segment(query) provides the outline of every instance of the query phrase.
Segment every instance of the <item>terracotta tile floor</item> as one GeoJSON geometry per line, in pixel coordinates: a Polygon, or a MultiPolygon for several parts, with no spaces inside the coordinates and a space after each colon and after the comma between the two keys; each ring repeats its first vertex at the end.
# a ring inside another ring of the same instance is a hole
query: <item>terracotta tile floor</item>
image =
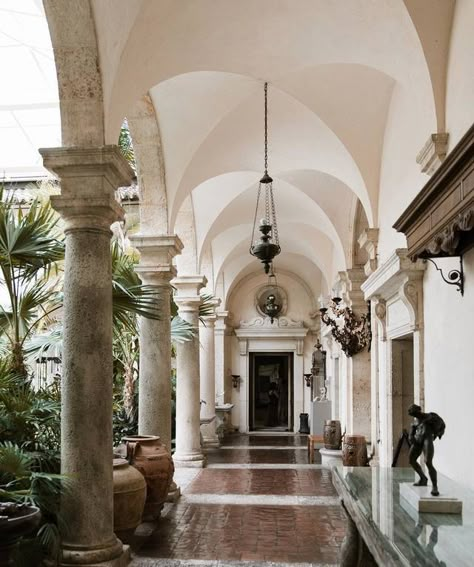
{"type": "Polygon", "coordinates": [[[327,505],[336,494],[331,482],[331,473],[326,469],[302,466],[307,462],[307,452],[301,449],[283,449],[288,446],[298,447],[306,444],[306,436],[233,436],[224,440],[224,445],[256,447],[274,445],[276,449],[222,449],[208,454],[208,462],[220,463],[219,468],[210,468],[195,472],[195,479],[185,488],[182,498],[157,523],[147,536],[132,542],[136,561],[147,560],[147,565],[152,565],[153,561],[200,560],[202,565],[219,560],[230,566],[237,561],[248,561],[251,566],[263,566],[270,562],[281,564],[301,563],[305,565],[336,564],[339,550],[345,533],[346,523],[342,509],[339,505],[327,505]],[[306,504],[299,499],[294,506],[283,498],[292,496],[323,497],[318,504],[306,504]],[[248,463],[282,464],[272,468],[248,468],[248,463]],[[239,498],[248,497],[246,503],[239,503],[239,498]],[[234,468],[221,468],[230,462],[234,468]],[[297,468],[290,468],[295,463],[300,464],[297,468]],[[239,468],[235,463],[241,463],[243,468],[239,468]]]}
{"type": "Polygon", "coordinates": [[[228,446],[236,445],[241,446],[245,445],[252,446],[272,445],[277,447],[282,446],[302,446],[306,447],[307,443],[307,435],[267,435],[257,434],[255,435],[231,435],[225,438],[223,445],[228,446]]]}
{"type": "Polygon", "coordinates": [[[282,495],[321,496],[336,496],[337,494],[332,484],[330,471],[326,469],[313,470],[273,469],[269,470],[209,469],[203,469],[188,489],[186,493],[197,494],[239,494],[282,495]]]}
{"type": "Polygon", "coordinates": [[[227,505],[188,505],[184,503],[175,506],[171,514],[161,520],[156,539],[152,537],[141,548],[140,555],[154,558],[225,560],[252,560],[285,562],[336,563],[338,551],[345,532],[345,521],[339,507],[313,506],[249,506],[227,505]]]}
{"type": "MultiPolygon", "coordinates": [[[[263,464],[308,464],[307,451],[300,449],[280,449],[276,450],[266,449],[259,450],[251,449],[221,449],[207,454],[207,460],[208,464],[226,463],[235,463],[244,464],[248,463],[263,464]]],[[[319,452],[315,452],[315,457],[319,456],[319,452]]]]}

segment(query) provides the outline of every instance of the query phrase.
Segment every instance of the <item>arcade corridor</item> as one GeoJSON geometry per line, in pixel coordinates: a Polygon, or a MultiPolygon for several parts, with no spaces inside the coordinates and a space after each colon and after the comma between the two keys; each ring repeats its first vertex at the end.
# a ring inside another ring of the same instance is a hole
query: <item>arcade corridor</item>
{"type": "Polygon", "coordinates": [[[133,547],[136,555],[133,566],[163,566],[189,564],[189,560],[196,560],[198,565],[237,565],[241,561],[247,565],[284,564],[317,565],[336,564],[346,525],[343,512],[331,482],[331,473],[319,464],[307,465],[306,437],[296,435],[255,435],[237,435],[226,438],[221,448],[208,454],[208,466],[203,470],[178,469],[175,476],[184,493],[177,504],[168,506],[154,531],[141,529],[142,537],[136,537],[133,547]]]}

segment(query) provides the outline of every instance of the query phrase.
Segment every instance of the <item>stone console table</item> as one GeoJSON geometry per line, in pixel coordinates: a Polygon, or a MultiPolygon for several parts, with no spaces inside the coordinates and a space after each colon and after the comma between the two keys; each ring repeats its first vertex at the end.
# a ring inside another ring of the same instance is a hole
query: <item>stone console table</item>
{"type": "Polygon", "coordinates": [[[473,565],[474,549],[474,493],[453,482],[442,475],[438,475],[441,496],[454,496],[463,501],[463,514],[420,514],[400,496],[400,483],[414,483],[415,475],[411,469],[403,468],[351,467],[336,466],[333,470],[333,483],[341,498],[349,519],[348,532],[341,551],[341,567],[366,567],[377,565],[385,567],[400,566],[413,567],[469,567],[473,565]]]}

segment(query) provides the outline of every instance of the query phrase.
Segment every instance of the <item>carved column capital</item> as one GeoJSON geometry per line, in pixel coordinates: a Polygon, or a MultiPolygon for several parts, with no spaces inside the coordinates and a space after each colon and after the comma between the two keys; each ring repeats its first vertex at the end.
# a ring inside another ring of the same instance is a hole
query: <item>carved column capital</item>
{"type": "Polygon", "coordinates": [[[129,185],[134,175],[133,171],[120,152],[117,146],[110,145],[97,147],[71,147],[43,148],[39,150],[43,158],[44,166],[58,177],[61,185],[61,194],[51,197],[52,206],[60,213],[65,222],[65,233],[75,230],[109,231],[113,222],[123,220],[124,215],[122,207],[115,198],[115,190],[120,186],[129,185]]]}
{"type": "Polygon", "coordinates": [[[181,253],[183,245],[178,236],[174,235],[162,235],[156,236],[137,234],[130,237],[132,244],[140,253],[140,263],[134,268],[145,283],[157,285],[168,285],[173,278],[176,277],[176,269],[173,265],[173,258],[181,253]]]}
{"type": "Polygon", "coordinates": [[[183,276],[177,277],[171,280],[171,284],[176,290],[174,300],[179,309],[180,313],[197,313],[202,300],[200,294],[200,290],[206,286],[207,282],[207,278],[204,276],[193,275],[195,276],[183,276]]]}

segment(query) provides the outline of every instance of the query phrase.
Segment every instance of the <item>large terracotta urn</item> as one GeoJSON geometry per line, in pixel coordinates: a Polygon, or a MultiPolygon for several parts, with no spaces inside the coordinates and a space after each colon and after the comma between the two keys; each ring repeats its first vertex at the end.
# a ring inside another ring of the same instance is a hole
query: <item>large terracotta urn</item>
{"type": "Polygon", "coordinates": [[[340,449],[342,436],[341,431],[341,424],[339,420],[326,420],[324,427],[323,436],[325,449],[338,450],[340,449]]]}
{"type": "Polygon", "coordinates": [[[20,504],[13,502],[2,502],[0,505],[0,567],[14,567],[17,563],[13,558],[13,554],[16,543],[24,536],[32,532],[39,524],[41,518],[41,514],[39,508],[25,504],[20,504]]]}
{"type": "Polygon", "coordinates": [[[348,435],[346,434],[344,438],[342,453],[343,466],[367,466],[369,462],[367,451],[367,445],[365,437],[361,435],[348,435]]]}
{"type": "Polygon", "coordinates": [[[174,471],[174,465],[170,453],[161,442],[159,436],[143,435],[133,435],[122,438],[126,448],[126,457],[129,463],[137,469],[145,478],[147,489],[147,494],[143,517],[145,519],[157,518],[167,497],[172,480],[174,471]]]}
{"type": "Polygon", "coordinates": [[[114,531],[117,535],[124,543],[128,543],[138,525],[141,523],[144,510],[147,490],[144,476],[134,467],[130,465],[126,459],[117,458],[113,460],[113,491],[114,513],[114,531]]]}

